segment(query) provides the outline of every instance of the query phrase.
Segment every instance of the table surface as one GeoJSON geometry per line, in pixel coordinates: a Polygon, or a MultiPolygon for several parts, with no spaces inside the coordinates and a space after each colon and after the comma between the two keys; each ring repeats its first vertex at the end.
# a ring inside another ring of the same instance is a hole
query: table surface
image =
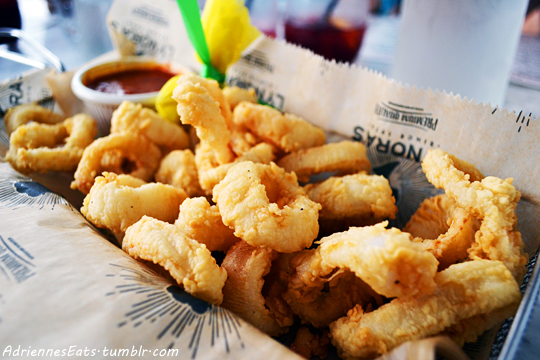
{"type": "MultiPolygon", "coordinates": [[[[68,70],[73,70],[94,58],[112,50],[113,46],[108,35],[105,25],[105,17],[112,0],[94,0],[93,5],[99,3],[102,19],[93,19],[91,32],[82,27],[86,24],[80,20],[76,5],[70,18],[59,14],[50,14],[45,0],[19,0],[20,8],[24,31],[56,55],[68,70]]],[[[399,17],[386,17],[373,18],[364,40],[355,64],[374,69],[387,76],[390,71],[399,25],[399,17]]],[[[503,107],[511,111],[530,113],[535,117],[540,116],[540,87],[535,87],[519,85],[510,79],[503,107]]],[[[0,57],[0,81],[20,74],[32,68],[28,66],[0,57]]],[[[16,51],[34,58],[37,54],[23,42],[19,41],[16,51]]],[[[520,43],[521,48],[531,43],[540,49],[540,38],[528,39],[528,44],[520,43]]],[[[536,62],[531,60],[530,64],[538,63],[536,68],[530,71],[540,71],[540,51],[535,54],[536,62]]],[[[527,63],[521,63],[520,70],[527,69],[527,63]]],[[[0,45],[0,50],[7,49],[7,45],[0,45]]],[[[88,3],[88,0],[81,0],[80,3],[88,3]]],[[[540,82],[540,74],[536,74],[540,82]]]]}

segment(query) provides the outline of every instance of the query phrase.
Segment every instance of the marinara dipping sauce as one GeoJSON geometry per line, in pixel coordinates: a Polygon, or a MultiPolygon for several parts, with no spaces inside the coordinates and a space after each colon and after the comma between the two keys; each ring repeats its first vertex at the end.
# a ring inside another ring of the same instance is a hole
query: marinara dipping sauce
{"type": "Polygon", "coordinates": [[[127,70],[106,75],[97,78],[85,85],[91,89],[106,93],[120,95],[139,94],[159,91],[167,81],[176,75],[161,68],[152,68],[148,69],[137,69],[127,70]]]}

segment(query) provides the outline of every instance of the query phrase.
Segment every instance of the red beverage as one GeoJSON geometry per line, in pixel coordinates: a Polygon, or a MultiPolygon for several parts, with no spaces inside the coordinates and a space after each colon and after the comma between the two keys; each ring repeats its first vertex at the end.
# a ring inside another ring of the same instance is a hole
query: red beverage
{"type": "Polygon", "coordinates": [[[344,28],[339,28],[329,23],[315,23],[300,25],[290,22],[285,23],[285,39],[289,42],[311,50],[329,60],[334,59],[339,62],[352,62],[355,58],[361,45],[366,28],[366,24],[358,27],[344,28]]]}

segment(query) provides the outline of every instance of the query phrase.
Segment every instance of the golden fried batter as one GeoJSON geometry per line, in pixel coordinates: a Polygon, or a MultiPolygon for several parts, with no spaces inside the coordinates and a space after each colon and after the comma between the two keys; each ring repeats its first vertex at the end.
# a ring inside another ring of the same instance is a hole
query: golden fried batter
{"type": "Polygon", "coordinates": [[[134,258],[150,261],[165,268],[185,291],[200,299],[204,300],[212,304],[219,305],[223,299],[222,289],[227,277],[226,271],[218,266],[206,246],[186,237],[178,227],[159,220],[144,216],[143,218],[128,228],[124,238],[122,247],[124,251],[134,258]]]}
{"type": "Polygon", "coordinates": [[[519,287],[512,275],[500,261],[479,260],[452,265],[435,277],[436,289],[432,294],[419,294],[413,298],[403,299],[395,299],[374,311],[366,313],[358,306],[349,311],[348,315],[331,324],[332,343],[337,347],[339,356],[343,358],[372,358],[385,353],[404,342],[423,338],[437,334],[463,320],[484,314],[488,314],[498,309],[509,308],[516,310],[521,298],[519,287]]]}

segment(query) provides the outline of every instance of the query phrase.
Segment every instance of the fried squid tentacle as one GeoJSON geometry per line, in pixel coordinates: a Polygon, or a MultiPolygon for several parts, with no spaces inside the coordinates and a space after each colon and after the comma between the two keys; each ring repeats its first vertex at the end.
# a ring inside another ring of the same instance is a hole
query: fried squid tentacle
{"type": "Polygon", "coordinates": [[[528,255],[523,251],[524,245],[520,233],[517,229],[516,207],[521,195],[512,184],[511,178],[505,180],[490,176],[485,178],[470,164],[437,148],[429,151],[422,163],[422,167],[429,181],[435,186],[443,189],[462,208],[482,221],[479,231],[476,232],[475,241],[472,245],[469,254],[472,259],[483,259],[500,260],[508,267],[517,280],[521,280],[525,274],[528,255]]]}

